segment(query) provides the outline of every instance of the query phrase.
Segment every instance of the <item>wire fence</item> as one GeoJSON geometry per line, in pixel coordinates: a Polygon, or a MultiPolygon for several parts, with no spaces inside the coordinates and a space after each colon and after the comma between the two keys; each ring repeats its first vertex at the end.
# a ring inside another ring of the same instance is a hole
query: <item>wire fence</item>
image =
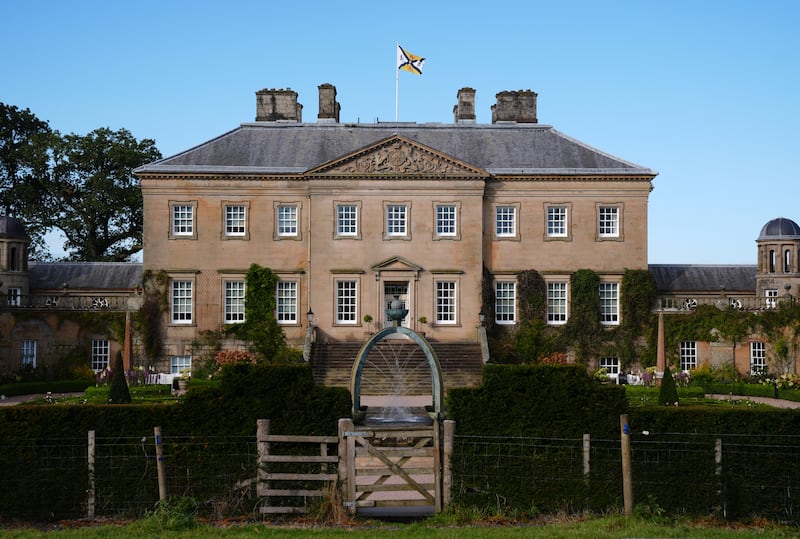
{"type": "MultiPolygon", "coordinates": [[[[800,436],[771,436],[767,438],[731,434],[637,433],[631,435],[633,494],[635,504],[646,511],[727,517],[732,519],[759,516],[782,522],[800,523],[800,436]]],[[[88,515],[138,517],[153,509],[160,496],[154,435],[94,439],[92,451],[88,437],[0,442],[0,517],[35,520],[82,518],[88,515]]],[[[491,510],[541,513],[619,508],[623,505],[620,439],[455,436],[452,457],[452,501],[457,505],[491,510]]],[[[168,496],[190,496],[198,502],[199,514],[212,518],[257,515],[264,500],[259,498],[256,487],[259,469],[257,436],[174,436],[163,434],[165,482],[168,496]]],[[[332,462],[325,471],[336,474],[337,465],[332,462]]]]}

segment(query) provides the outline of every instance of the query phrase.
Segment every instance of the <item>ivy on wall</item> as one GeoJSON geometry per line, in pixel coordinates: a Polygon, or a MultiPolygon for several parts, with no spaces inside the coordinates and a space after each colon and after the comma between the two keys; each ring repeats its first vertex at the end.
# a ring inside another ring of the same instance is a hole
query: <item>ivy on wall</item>
{"type": "Polygon", "coordinates": [[[163,313],[167,311],[168,307],[167,291],[169,282],[169,278],[165,271],[154,272],[150,270],[146,270],[143,275],[142,291],[143,297],[142,305],[134,318],[135,327],[141,337],[142,347],[146,359],[154,360],[160,356],[162,343],[161,329],[163,313]]]}

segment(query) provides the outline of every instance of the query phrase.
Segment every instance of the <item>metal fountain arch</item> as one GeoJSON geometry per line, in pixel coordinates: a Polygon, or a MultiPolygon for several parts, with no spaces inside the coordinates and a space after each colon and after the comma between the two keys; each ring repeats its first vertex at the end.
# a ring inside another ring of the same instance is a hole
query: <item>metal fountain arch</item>
{"type": "Polygon", "coordinates": [[[433,410],[430,412],[434,419],[444,419],[444,397],[441,367],[437,356],[431,345],[424,337],[409,329],[401,326],[395,322],[393,326],[382,329],[370,338],[361,348],[352,367],[350,387],[353,400],[353,417],[357,419],[361,415],[360,394],[361,376],[364,363],[373,347],[382,340],[393,334],[399,334],[407,336],[419,345],[424,352],[431,370],[432,382],[432,398],[433,410]]]}

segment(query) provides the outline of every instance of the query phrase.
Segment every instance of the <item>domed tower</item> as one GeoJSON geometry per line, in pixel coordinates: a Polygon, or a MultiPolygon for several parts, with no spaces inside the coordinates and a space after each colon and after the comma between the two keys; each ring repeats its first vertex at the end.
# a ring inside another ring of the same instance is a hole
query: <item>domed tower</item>
{"type": "Polygon", "coordinates": [[[22,299],[29,294],[28,247],[30,240],[22,224],[16,219],[5,216],[0,216],[0,294],[7,297],[8,305],[15,306],[21,305],[22,299]]]}
{"type": "Polygon", "coordinates": [[[800,226],[792,220],[785,218],[777,218],[766,223],[763,227],[757,240],[758,251],[757,290],[758,297],[765,298],[767,308],[774,306],[778,298],[790,294],[796,297],[800,292],[800,235],[800,226]]]}

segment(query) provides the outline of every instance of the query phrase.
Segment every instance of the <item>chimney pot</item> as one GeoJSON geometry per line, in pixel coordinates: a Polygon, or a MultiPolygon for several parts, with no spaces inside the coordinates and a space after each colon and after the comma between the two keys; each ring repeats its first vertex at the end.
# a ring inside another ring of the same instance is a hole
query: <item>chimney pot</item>
{"type": "Polygon", "coordinates": [[[257,108],[256,121],[287,121],[302,122],[302,104],[297,102],[298,93],[290,89],[263,89],[256,92],[257,102],[257,108]]]}
{"type": "Polygon", "coordinates": [[[492,115],[492,123],[503,122],[532,123],[538,123],[537,114],[537,100],[538,94],[530,90],[520,90],[516,91],[502,91],[496,95],[496,104],[491,107],[492,115]]]}
{"type": "Polygon", "coordinates": [[[323,123],[339,123],[340,111],[340,105],[336,100],[337,91],[334,85],[327,83],[318,86],[319,94],[319,105],[318,122],[323,123]]]}
{"type": "Polygon", "coordinates": [[[475,89],[467,87],[465,87],[458,90],[457,97],[457,104],[453,110],[455,123],[475,123],[476,118],[475,111],[475,89]]]}

